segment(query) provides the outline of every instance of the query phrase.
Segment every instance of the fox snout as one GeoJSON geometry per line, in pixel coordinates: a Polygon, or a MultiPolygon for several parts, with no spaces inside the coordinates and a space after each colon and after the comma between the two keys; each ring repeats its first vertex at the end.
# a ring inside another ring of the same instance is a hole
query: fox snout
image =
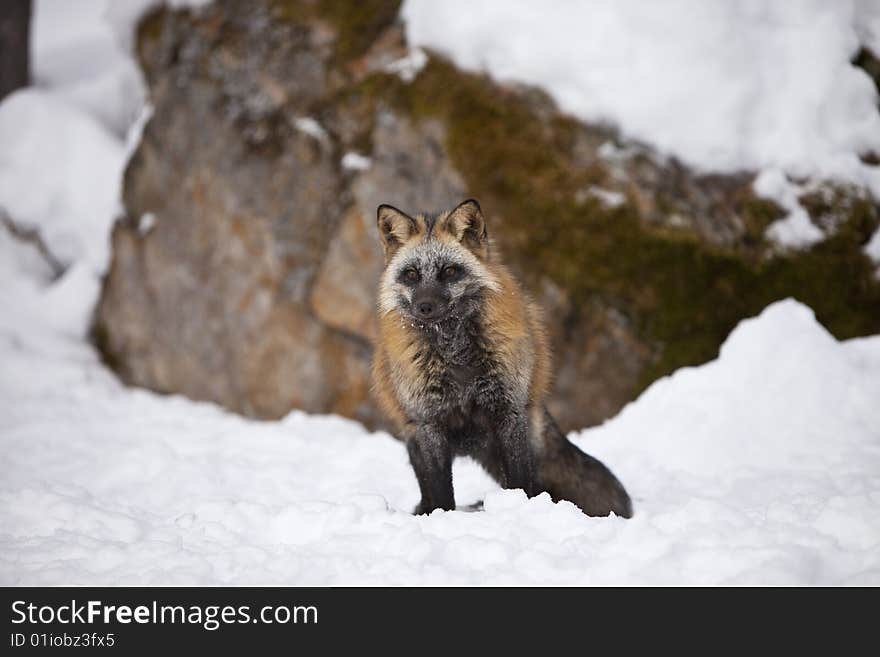
{"type": "Polygon", "coordinates": [[[449,304],[449,300],[448,296],[440,286],[432,285],[423,285],[416,288],[413,293],[411,308],[411,312],[415,318],[424,321],[431,321],[441,318],[447,311],[449,304]]]}

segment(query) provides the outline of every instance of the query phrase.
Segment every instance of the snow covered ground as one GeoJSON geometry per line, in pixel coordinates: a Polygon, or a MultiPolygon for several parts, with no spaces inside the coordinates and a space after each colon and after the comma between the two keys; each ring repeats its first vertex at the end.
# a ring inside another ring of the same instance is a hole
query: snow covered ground
{"type": "MultiPolygon", "coordinates": [[[[350,420],[293,413],[280,422],[252,422],[207,404],[126,388],[103,366],[85,336],[107,257],[108,232],[117,206],[120,176],[137,113],[99,106],[102,93],[112,104],[116,86],[95,83],[109,71],[103,60],[93,71],[78,69],[76,94],[64,75],[43,77],[40,89],[22,91],[0,103],[0,204],[25,227],[34,227],[69,268],[58,281],[34,247],[0,234],[0,584],[760,584],[880,584],[880,336],[839,343],[816,322],[810,310],[792,300],[780,301],[735,329],[714,362],[660,379],[615,419],[575,437],[579,445],[608,463],[634,496],[636,515],[632,520],[587,518],[569,503],[553,504],[545,495],[528,501],[520,491],[502,491],[470,461],[455,464],[456,494],[462,504],[485,498],[485,512],[436,512],[427,518],[409,515],[419,493],[402,445],[384,433],[371,434],[350,420]]],[[[57,61],[87,61],[81,50],[103,39],[70,35],[68,58],[56,51],[57,61]]],[[[38,30],[48,14],[38,2],[38,30]]],[[[90,22],[82,30],[106,34],[90,22]]]]}
{"type": "Polygon", "coordinates": [[[463,504],[485,497],[485,512],[436,512],[427,518],[409,515],[419,493],[402,445],[386,434],[370,434],[352,421],[293,413],[281,422],[251,422],[209,405],[122,387],[77,333],[53,328],[59,298],[74,298],[86,305],[93,299],[94,286],[77,276],[47,289],[32,284],[23,268],[13,275],[4,271],[3,304],[8,310],[0,338],[3,367],[0,382],[0,547],[0,582],[7,584],[665,584],[880,584],[880,337],[839,344],[816,323],[808,309],[790,300],[741,325],[728,340],[719,361],[660,380],[615,420],[580,435],[577,442],[612,466],[636,500],[633,520],[587,518],[569,503],[553,504],[546,495],[528,501],[520,491],[501,491],[471,462],[456,463],[456,496],[463,504]]]}

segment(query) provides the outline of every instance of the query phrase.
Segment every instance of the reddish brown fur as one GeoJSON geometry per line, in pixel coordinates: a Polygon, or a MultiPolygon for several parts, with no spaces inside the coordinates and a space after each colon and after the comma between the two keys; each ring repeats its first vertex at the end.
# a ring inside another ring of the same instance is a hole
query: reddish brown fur
{"type": "MultiPolygon", "coordinates": [[[[555,500],[569,499],[590,515],[616,514],[628,518],[632,512],[629,496],[614,476],[602,463],[579,450],[560,432],[544,407],[551,385],[551,359],[542,312],[499,259],[486,234],[479,205],[470,200],[434,219],[423,216],[410,217],[388,206],[379,206],[378,222],[385,249],[386,269],[380,288],[379,333],[373,364],[373,390],[379,405],[403,440],[410,441],[419,431],[418,415],[435,399],[426,393],[455,366],[437,359],[425,358],[425,328],[403,314],[394,295],[394,266],[406,264],[406,258],[441,244],[461,255],[481,283],[483,292],[480,305],[481,346],[492,365],[491,373],[517,402],[511,412],[524,413],[528,420],[528,440],[523,448],[533,454],[538,490],[547,490],[555,500]]],[[[482,463],[494,478],[505,482],[505,464],[483,459],[482,463]]],[[[432,505],[426,504],[424,488],[420,511],[431,511],[432,505]]],[[[497,420],[504,423],[503,413],[497,420]]]]}

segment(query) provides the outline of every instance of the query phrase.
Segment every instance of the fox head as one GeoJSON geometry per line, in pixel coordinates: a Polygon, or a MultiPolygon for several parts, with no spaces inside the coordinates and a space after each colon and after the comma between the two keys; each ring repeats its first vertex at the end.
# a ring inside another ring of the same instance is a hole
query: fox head
{"type": "Polygon", "coordinates": [[[477,308],[481,297],[486,291],[499,289],[499,285],[489,266],[489,243],[483,214],[477,201],[469,198],[452,210],[435,216],[420,214],[413,217],[389,205],[379,205],[377,212],[377,222],[385,254],[385,268],[380,282],[379,305],[381,314],[397,311],[423,325],[438,323],[451,316],[461,317],[477,308]]]}

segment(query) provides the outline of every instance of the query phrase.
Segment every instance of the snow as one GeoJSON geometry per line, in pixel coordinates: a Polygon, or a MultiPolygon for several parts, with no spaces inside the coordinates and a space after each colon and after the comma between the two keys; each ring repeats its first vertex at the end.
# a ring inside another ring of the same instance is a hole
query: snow
{"type": "Polygon", "coordinates": [[[121,174],[125,159],[124,145],[101,125],[97,119],[53,92],[29,88],[13,93],[0,107],[0,204],[18,225],[30,228],[38,228],[50,251],[65,265],[79,260],[101,272],[109,260],[109,229],[119,210],[121,174]]]}
{"type": "Polygon", "coordinates": [[[279,422],[260,422],[239,417],[211,404],[124,387],[104,365],[86,337],[107,256],[107,244],[122,168],[150,112],[134,112],[120,134],[107,127],[99,113],[54,87],[20,92],[0,102],[0,203],[15,221],[39,230],[50,249],[65,256],[66,272],[58,279],[33,245],[16,239],[0,226],[0,537],[0,584],[839,584],[880,585],[880,335],[839,343],[817,322],[811,310],[791,299],[777,302],[733,330],[715,361],[661,378],[608,423],[573,436],[580,446],[607,463],[627,486],[635,501],[635,518],[587,518],[569,503],[553,504],[545,494],[528,501],[521,491],[502,491],[471,461],[455,464],[456,497],[460,505],[484,498],[484,512],[437,512],[424,518],[410,515],[419,493],[402,444],[385,433],[370,433],[351,420],[293,412],[279,422]]]}
{"type": "Polygon", "coordinates": [[[329,135],[321,124],[315,119],[311,117],[297,117],[294,121],[294,125],[296,129],[324,144],[329,143],[329,135]]]}
{"type": "Polygon", "coordinates": [[[368,157],[352,151],[345,153],[341,161],[341,166],[345,169],[355,171],[363,171],[369,169],[372,165],[372,159],[368,157]]]}
{"type": "Polygon", "coordinates": [[[576,200],[583,201],[590,197],[595,198],[608,208],[615,208],[619,207],[625,203],[626,199],[625,195],[619,192],[602,188],[602,187],[591,185],[578,195],[576,200]]]}
{"type": "Polygon", "coordinates": [[[880,264],[880,227],[874,233],[864,248],[864,252],[875,264],[880,264]]]}
{"type": "Polygon", "coordinates": [[[155,226],[156,222],[156,214],[149,212],[141,215],[137,225],[138,233],[141,237],[148,235],[155,226]]]}
{"type": "Polygon", "coordinates": [[[384,433],[371,434],[352,421],[293,412],[280,422],[257,422],[237,417],[212,405],[125,388],[106,370],[82,335],[98,288],[76,268],[49,287],[24,270],[3,273],[2,304],[17,311],[4,316],[0,342],[0,438],[3,442],[0,487],[0,582],[7,584],[713,584],[878,584],[880,575],[880,336],[839,344],[821,328],[807,308],[790,300],[771,306],[758,318],[741,323],[725,344],[719,360],[658,381],[614,420],[579,435],[576,442],[612,466],[636,499],[635,518],[587,518],[569,503],[554,504],[544,495],[528,501],[520,491],[502,491],[470,461],[455,464],[456,494],[460,504],[485,498],[485,512],[436,512],[427,518],[409,515],[419,493],[402,445],[384,433]]]}
{"type": "Polygon", "coordinates": [[[800,195],[805,191],[803,187],[790,181],[780,169],[773,168],[762,171],[753,182],[753,188],[758,195],[772,200],[787,211],[787,215],[767,226],[766,236],[781,246],[791,248],[800,248],[809,246],[824,239],[825,235],[811,220],[808,213],[798,200],[800,195]]]}
{"type": "Polygon", "coordinates": [[[134,27],[142,15],[158,5],[196,8],[207,4],[208,0],[37,0],[34,4],[32,31],[33,76],[36,85],[43,88],[50,87],[65,99],[91,114],[118,137],[124,136],[130,124],[139,113],[146,97],[141,73],[130,54],[133,50],[134,27]]]}
{"type": "Polygon", "coordinates": [[[655,145],[663,154],[674,155],[701,170],[717,172],[778,168],[795,177],[822,177],[846,180],[869,188],[880,199],[880,169],[863,164],[858,156],[861,152],[880,151],[880,115],[877,111],[877,93],[867,73],[849,64],[861,42],[880,50],[880,3],[864,0],[810,0],[729,2],[725,0],[673,0],[658,3],[560,0],[548,6],[526,0],[406,0],[401,12],[410,44],[443,52],[464,68],[487,71],[496,78],[541,85],[569,112],[586,120],[615,123],[626,136],[655,145]]]}
{"type": "Polygon", "coordinates": [[[93,115],[109,130],[120,136],[124,134],[127,126],[136,115],[144,101],[144,90],[139,70],[131,58],[124,56],[124,51],[108,21],[102,20],[108,5],[107,0],[39,0],[34,7],[32,37],[33,73],[37,86],[50,87],[58,94],[93,115]]]}
{"type": "Polygon", "coordinates": [[[428,62],[428,57],[424,50],[417,48],[412,48],[405,56],[391,62],[384,67],[385,72],[397,74],[404,82],[409,83],[415,79],[428,62]]]}

